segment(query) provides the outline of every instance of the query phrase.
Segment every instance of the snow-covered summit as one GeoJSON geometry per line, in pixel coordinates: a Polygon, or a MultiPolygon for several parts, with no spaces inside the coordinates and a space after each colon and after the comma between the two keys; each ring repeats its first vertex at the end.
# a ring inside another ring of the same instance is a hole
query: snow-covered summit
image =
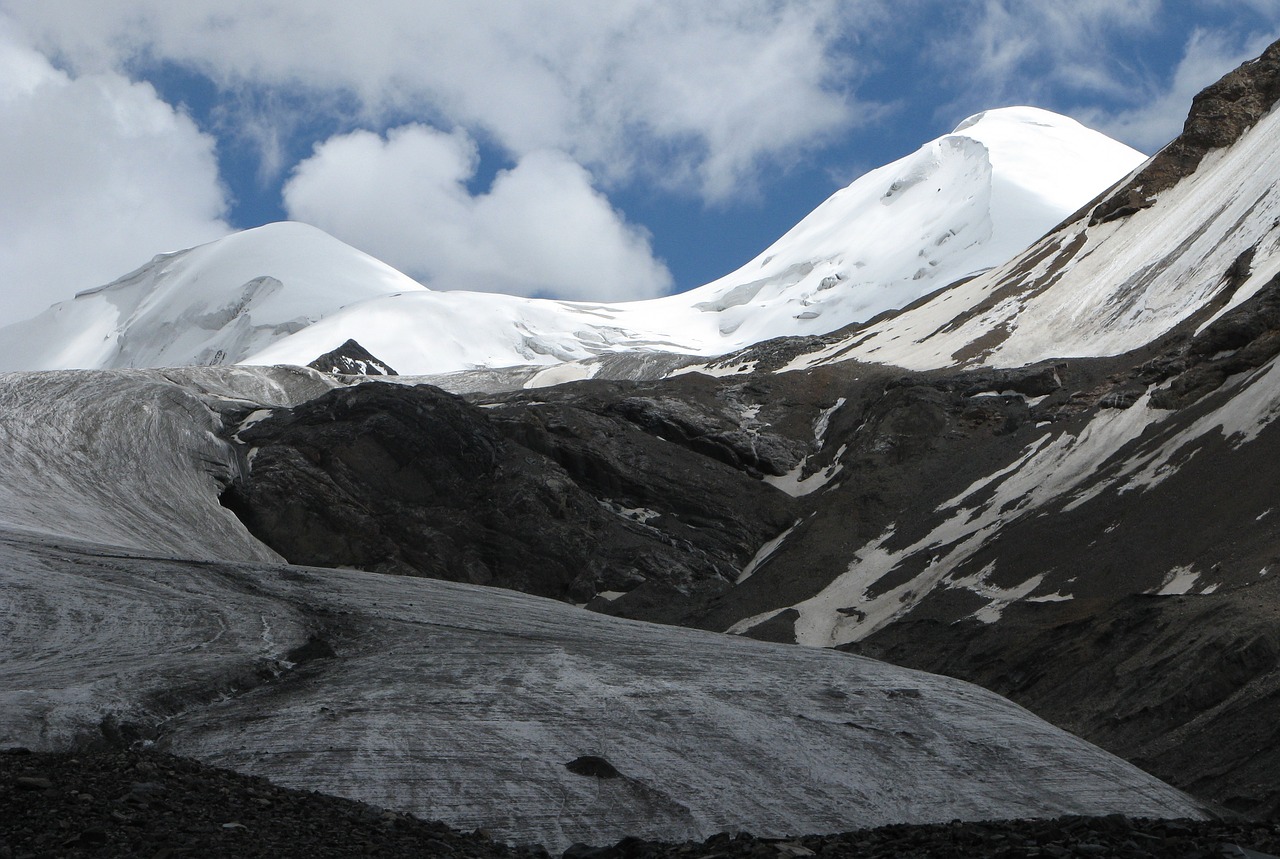
{"type": "Polygon", "coordinates": [[[957,130],[884,167],[869,172],[835,194],[751,262],[735,272],[690,292],[643,302],[604,305],[516,299],[505,296],[425,292],[375,299],[339,313],[248,358],[251,363],[304,363],[352,337],[406,373],[437,373],[480,366],[551,364],[628,350],[717,355],[777,336],[823,334],[903,306],[939,288],[1002,263],[1141,163],[1143,155],[1066,117],[1028,106],[987,111],[964,120],[957,130]]]}
{"type": "Polygon", "coordinates": [[[33,319],[0,330],[0,370],[176,366],[234,363],[275,340],[301,329],[350,303],[399,291],[424,291],[424,287],[392,268],[307,224],[282,222],[244,231],[185,251],[161,255],[110,284],[81,292],[74,299],[56,304],[33,319]]]}
{"type": "Polygon", "coordinates": [[[62,303],[28,322],[0,330],[0,369],[106,368],[232,363],[306,363],[352,339],[404,373],[425,374],[483,367],[550,365],[626,351],[718,355],[776,336],[823,334],[907,304],[929,292],[1002,263],[1140,163],[1142,155],[1065,117],[1034,108],[1016,107],[983,112],[904,158],[864,175],[830,198],[753,261],[719,280],[682,294],[641,302],[606,304],[527,299],[499,294],[433,291],[314,228],[292,223],[270,225],[155,260],[125,278],[62,303]]]}
{"type": "Polygon", "coordinates": [[[1280,114],[1269,108],[1232,143],[1207,150],[1193,171],[1159,190],[1152,190],[1150,179],[1138,174],[1131,185],[1116,189],[1100,208],[1112,214],[1084,213],[1000,267],[919,306],[879,322],[794,363],[793,369],[847,358],[919,370],[964,366],[1015,367],[1046,359],[1117,355],[1142,347],[1194,316],[1200,329],[1257,294],[1280,273],[1280,114]]]}
{"type": "Polygon", "coordinates": [[[943,286],[1003,263],[1145,160],[1142,154],[1066,117],[1035,107],[1008,107],[967,117],[952,133],[932,141],[906,157],[868,173],[836,193],[748,265],[708,285],[664,301],[673,307],[683,302],[714,315],[720,339],[708,338],[706,352],[723,352],[776,336],[825,333],[903,306],[943,286]]]}

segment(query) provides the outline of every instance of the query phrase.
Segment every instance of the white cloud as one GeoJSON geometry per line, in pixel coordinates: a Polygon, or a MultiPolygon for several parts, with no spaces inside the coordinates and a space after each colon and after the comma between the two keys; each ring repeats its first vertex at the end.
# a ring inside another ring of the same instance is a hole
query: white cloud
{"type": "Polygon", "coordinates": [[[306,221],[440,289],[465,289],[588,300],[627,300],[663,295],[671,286],[670,274],[653,256],[646,234],[627,223],[592,186],[589,174],[566,155],[548,149],[525,154],[514,167],[497,175],[489,192],[474,196],[465,187],[477,167],[476,145],[461,131],[450,135],[416,123],[392,130],[385,138],[365,130],[338,136],[318,145],[312,157],[299,164],[283,190],[289,217],[306,221]]]}
{"type": "Polygon", "coordinates": [[[861,112],[851,94],[846,42],[886,15],[884,0],[864,0],[855,6],[835,0],[737,0],[731,3],[692,3],[687,0],[468,0],[368,0],[362,4],[343,0],[113,0],[3,0],[48,46],[81,68],[119,68],[133,60],[168,59],[199,68],[230,90],[247,85],[303,89],[319,95],[341,92],[353,95],[365,113],[356,124],[377,126],[383,118],[411,116],[449,127],[459,125],[491,137],[517,156],[544,149],[562,150],[606,180],[658,176],[714,200],[734,196],[764,162],[794,160],[797,152],[857,123],[861,112]]]}
{"type": "Polygon", "coordinates": [[[134,83],[112,72],[74,77],[53,68],[45,58],[24,43],[18,30],[0,14],[0,189],[0,325],[27,318],[80,290],[105,283],[140,265],[157,252],[181,249],[226,234],[224,190],[219,186],[213,140],[199,132],[190,120],[161,101],[150,85],[134,83]]]}
{"type": "Polygon", "coordinates": [[[1166,87],[1150,95],[1140,106],[1130,110],[1111,111],[1097,110],[1082,118],[1098,129],[1143,151],[1154,152],[1181,132],[1193,97],[1201,90],[1244,62],[1258,55],[1272,40],[1271,36],[1253,38],[1242,47],[1236,37],[1216,32],[1197,30],[1189,38],[1182,58],[1166,87]]]}
{"type": "Polygon", "coordinates": [[[957,73],[957,83],[971,96],[980,92],[989,104],[1001,104],[1011,97],[1033,102],[1058,89],[1094,97],[1118,96],[1133,89],[1132,75],[1113,48],[1114,38],[1148,32],[1159,23],[1160,0],[1074,0],[1069,3],[1029,3],[1022,0],[989,0],[962,13],[957,31],[942,34],[935,45],[943,61],[957,73]]]}
{"type": "Polygon", "coordinates": [[[1243,6],[1266,18],[1274,19],[1280,12],[1280,0],[1198,0],[1199,4],[1211,8],[1215,7],[1236,10],[1243,6]]]}
{"type": "Polygon", "coordinates": [[[958,97],[938,109],[943,116],[958,115],[981,105],[1021,102],[1061,110],[1138,149],[1151,153],[1180,132],[1193,96],[1240,63],[1260,53],[1279,33],[1266,14],[1280,10],[1280,0],[1194,0],[1194,4],[1209,12],[1229,10],[1229,18],[1216,17],[1218,29],[1202,26],[1185,35],[1169,26],[1170,3],[1165,0],[1075,0],[1071,3],[1029,3],[1018,0],[988,0],[957,13],[959,36],[945,35],[936,43],[938,61],[949,69],[958,97]],[[1183,55],[1171,72],[1157,71],[1139,58],[1139,48],[1156,53],[1183,45],[1183,55]]]}

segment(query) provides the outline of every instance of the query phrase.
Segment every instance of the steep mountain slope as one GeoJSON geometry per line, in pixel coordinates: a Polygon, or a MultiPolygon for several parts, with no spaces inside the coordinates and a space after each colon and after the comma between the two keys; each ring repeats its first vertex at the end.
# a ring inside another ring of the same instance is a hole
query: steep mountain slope
{"type": "Polygon", "coordinates": [[[190,250],[158,258],[125,278],[57,305],[30,322],[0,330],[0,370],[135,367],[244,363],[305,365],[352,339],[403,373],[419,374],[520,365],[553,365],[603,354],[647,352],[716,355],[776,336],[826,333],[910,302],[926,293],[1002,262],[1142,161],[1142,155],[1065,117],[1031,108],[1007,108],[979,114],[919,151],[864,176],[838,192],[752,262],[728,276],[691,292],[658,300],[612,305],[531,300],[496,294],[431,291],[318,231],[299,224],[273,224],[190,250]]]}
{"type": "Polygon", "coordinates": [[[1085,216],[1044,237],[1035,247],[997,269],[916,308],[835,340],[825,349],[792,365],[798,367],[831,360],[856,359],[918,369],[964,366],[1016,366],[1052,357],[1117,355],[1146,345],[1197,314],[1199,327],[1254,295],[1280,272],[1280,156],[1275,145],[1280,119],[1273,107],[1280,90],[1276,82],[1280,51],[1275,47],[1198,96],[1184,134],[1123,186],[1114,190],[1085,216]]]}
{"type": "Polygon", "coordinates": [[[1035,108],[1013,107],[979,113],[961,122],[952,133],[933,141],[907,157],[870,172],[835,194],[764,252],[736,272],[689,293],[654,303],[672,312],[689,301],[713,320],[723,338],[716,354],[779,336],[822,334],[908,304],[936,289],[1002,264],[1144,160],[1140,154],[1065,117],[1035,108]]]}
{"type": "MultiPolygon", "coordinates": [[[[1271,538],[1254,527],[1229,542],[1241,553],[1239,568],[1223,572],[1225,557],[1211,557],[1224,528],[1263,517],[1270,506],[1264,483],[1248,479],[1264,461],[1280,391],[1271,380],[1280,285],[1280,196],[1275,192],[1280,166],[1274,143],[1280,129],[1270,105],[1280,93],[1280,48],[1274,48],[1198,98],[1187,127],[1197,127],[1230,93],[1235,104],[1248,92],[1272,94],[1252,107],[1254,124],[1237,121],[1238,138],[1204,154],[1193,169],[1126,214],[1112,203],[1152,183],[1144,171],[1093,209],[999,270],[947,291],[905,312],[838,338],[785,363],[787,369],[866,359],[923,369],[975,365],[1015,367],[1029,359],[1112,354],[1115,360],[1042,365],[1041,371],[909,376],[893,387],[920,415],[929,411],[939,432],[964,401],[987,404],[1018,419],[999,427],[1011,440],[997,467],[977,474],[927,505],[916,503],[914,517],[932,509],[922,530],[888,523],[845,575],[795,609],[800,639],[816,644],[846,644],[899,616],[943,582],[971,581],[970,590],[987,589],[995,602],[1097,589],[1099,578],[1066,561],[1071,544],[1055,537],[1053,555],[1016,554],[1008,546],[1021,528],[1044,535],[1088,510],[1111,509],[1078,529],[1094,548],[1102,541],[1141,547],[1152,591],[1163,588],[1172,570],[1208,566],[1196,589],[1256,582],[1271,538]],[[1156,553],[1118,520],[1138,521],[1131,510],[1146,501],[1163,516],[1202,511],[1164,540],[1182,551],[1156,553]],[[1231,515],[1208,501],[1220,489],[1231,495],[1231,515]],[[859,604],[859,612],[840,617],[835,609],[859,604]],[[1226,469],[1240,469],[1237,481],[1222,480],[1226,469]],[[1177,502],[1195,485],[1201,497],[1177,502]],[[907,560],[928,553],[925,568],[907,560]],[[1257,510],[1235,510],[1236,505],[1256,502],[1257,510]],[[1078,581],[1078,586],[1062,592],[1057,584],[1078,581]],[[1000,568],[1018,569],[1016,582],[1000,568]]],[[[1127,588],[1142,559],[1123,565],[1127,588]]]]}
{"type": "Polygon", "coordinates": [[[64,499],[38,533],[1,524],[0,745],[55,749],[78,743],[151,740],[160,747],[299,787],[324,790],[555,848],[576,840],[611,841],[628,834],[671,839],[700,838],[728,828],[778,835],[895,821],[1118,812],[1147,816],[1201,815],[1199,805],[1169,787],[978,687],[865,659],[612,618],[510,591],[373,573],[264,563],[245,534],[229,542],[235,521],[212,516],[221,481],[236,467],[232,447],[209,433],[223,415],[286,405],[326,387],[314,374],[210,368],[167,379],[153,370],[10,375],[0,378],[7,400],[30,405],[0,413],[7,437],[21,440],[66,406],[68,381],[100,407],[96,420],[66,427],[63,446],[32,444],[7,473],[32,491],[0,500],[0,521],[26,523],[34,500],[64,499]],[[133,420],[143,394],[155,419],[145,443],[121,448],[114,424],[133,420]],[[151,474],[152,497],[130,499],[120,473],[151,474]],[[128,521],[110,522],[103,514],[134,505],[128,521]]]}

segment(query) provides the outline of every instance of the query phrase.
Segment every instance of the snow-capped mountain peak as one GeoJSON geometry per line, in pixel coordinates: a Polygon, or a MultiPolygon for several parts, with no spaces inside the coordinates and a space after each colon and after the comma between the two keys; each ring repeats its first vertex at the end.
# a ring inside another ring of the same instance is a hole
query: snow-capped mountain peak
{"type": "MultiPolygon", "coordinates": [[[[1200,327],[1254,296],[1280,272],[1280,160],[1275,145],[1280,115],[1268,108],[1236,121],[1238,138],[1203,147],[1194,164],[1181,155],[1182,171],[1145,169],[1105,198],[1093,212],[1086,212],[1006,264],[931,301],[869,327],[794,366],[808,366],[835,356],[917,369],[975,365],[1015,367],[1046,358],[1118,355],[1151,343],[1185,321],[1204,315],[1200,327]]],[[[1233,105],[1239,96],[1228,86],[1216,101],[1233,105]]],[[[1192,122],[1202,122],[1201,112],[1221,120],[1221,109],[1193,112],[1192,122]]],[[[1189,145],[1181,139],[1170,146],[1189,145]]]]}
{"type": "Polygon", "coordinates": [[[57,305],[34,320],[5,329],[0,337],[0,369],[104,368],[243,363],[307,363],[353,339],[380,359],[408,374],[435,374],[466,369],[555,365],[619,352],[714,356],[779,336],[824,334],[902,306],[958,280],[1000,264],[1140,163],[1142,155],[1067,118],[1031,107],[988,110],[896,162],[872,171],[840,190],[746,266],[703,287],[665,298],[612,305],[528,299],[498,294],[434,291],[314,228],[295,223],[273,224],[155,260],[120,280],[57,305]]]}
{"type": "Polygon", "coordinates": [[[957,128],[898,161],[869,172],[832,196],[753,261],[716,282],[666,301],[692,300],[696,308],[717,313],[721,340],[703,351],[709,355],[777,336],[826,333],[907,304],[936,289],[1004,262],[1142,162],[1143,155],[1066,117],[1029,106],[985,111],[965,119],[957,128]]]}
{"type": "Polygon", "coordinates": [[[4,329],[0,342],[0,369],[41,369],[232,364],[273,341],[301,329],[351,303],[396,292],[425,291],[425,287],[383,263],[304,223],[279,222],[241,232],[188,250],[161,255],[110,284],[81,292],[72,300],[58,303],[33,319],[4,329]]]}

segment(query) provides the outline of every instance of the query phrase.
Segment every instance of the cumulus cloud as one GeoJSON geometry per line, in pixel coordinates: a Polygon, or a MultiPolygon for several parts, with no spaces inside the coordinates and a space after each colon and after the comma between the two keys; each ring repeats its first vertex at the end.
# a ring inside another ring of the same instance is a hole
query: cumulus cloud
{"type": "Polygon", "coordinates": [[[105,283],[140,265],[159,251],[178,250],[226,234],[224,192],[218,181],[214,141],[157,97],[154,89],[111,72],[73,76],[58,70],[22,40],[21,32],[0,14],[0,186],[4,189],[0,217],[0,325],[27,318],[80,290],[105,283]]]}
{"type": "Polygon", "coordinates": [[[289,217],[306,221],[440,289],[464,289],[590,300],[624,300],[658,296],[671,288],[671,278],[665,267],[654,259],[646,234],[623,219],[592,185],[589,173],[565,154],[547,149],[527,153],[510,169],[499,173],[488,191],[474,196],[466,186],[477,168],[476,144],[462,132],[448,134],[417,123],[392,130],[384,137],[365,130],[337,136],[317,146],[313,155],[296,167],[283,192],[289,217]]]}
{"type": "Polygon", "coordinates": [[[115,69],[163,58],[200,69],[227,88],[277,86],[320,94],[340,92],[353,96],[364,114],[358,124],[377,128],[382,118],[412,116],[446,127],[459,125],[492,138],[516,156],[543,150],[563,151],[607,181],[657,177],[713,200],[727,199],[748,187],[761,164],[792,161],[799,151],[857,123],[864,115],[849,89],[855,71],[845,47],[852,34],[864,33],[888,14],[883,0],[846,4],[838,0],[736,0],[732,3],[691,3],[684,0],[530,0],[514,4],[503,0],[371,0],[358,4],[343,0],[184,0],[115,0],[6,0],[6,5],[67,61],[81,68],[115,69]]]}

